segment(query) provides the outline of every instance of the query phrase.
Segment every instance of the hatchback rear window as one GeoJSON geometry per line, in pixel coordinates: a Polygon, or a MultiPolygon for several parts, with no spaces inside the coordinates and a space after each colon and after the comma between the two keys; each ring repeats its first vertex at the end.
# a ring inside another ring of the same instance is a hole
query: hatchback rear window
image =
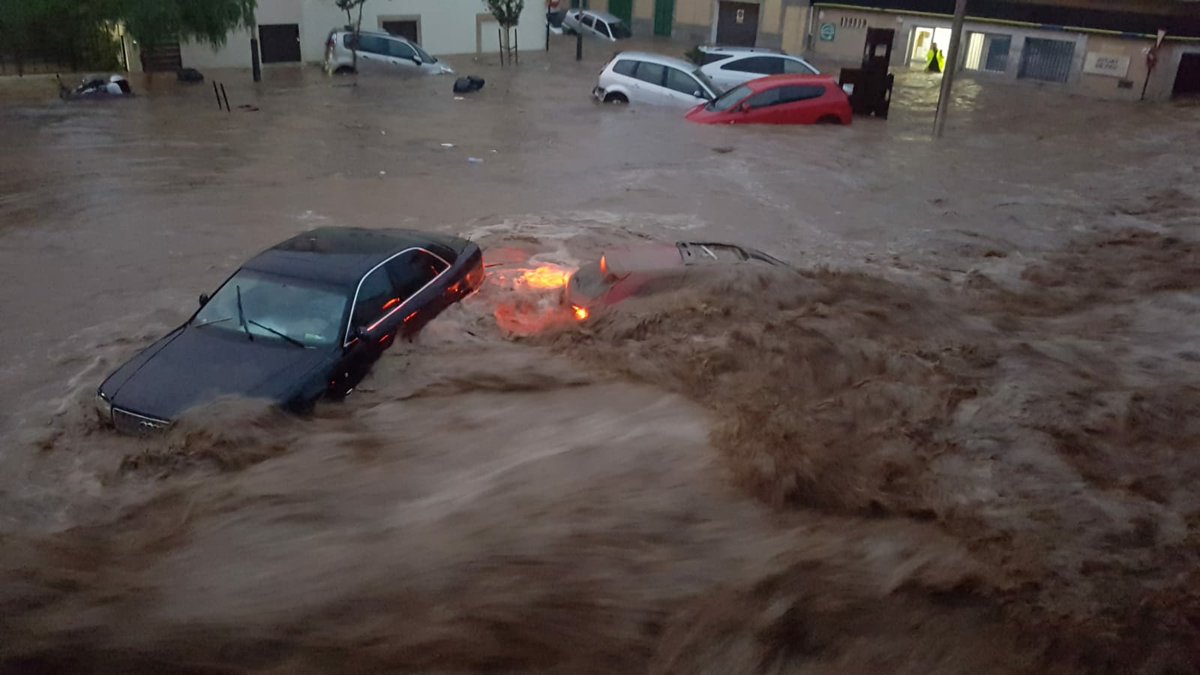
{"type": "Polygon", "coordinates": [[[637,67],[637,62],[632,60],[620,60],[613,66],[613,71],[619,74],[633,78],[637,67]]]}

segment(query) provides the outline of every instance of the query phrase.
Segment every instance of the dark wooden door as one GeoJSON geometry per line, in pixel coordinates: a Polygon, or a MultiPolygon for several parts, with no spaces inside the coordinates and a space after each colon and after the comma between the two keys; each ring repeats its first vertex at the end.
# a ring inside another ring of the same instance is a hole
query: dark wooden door
{"type": "Polygon", "coordinates": [[[759,5],[754,3],[738,2],[733,2],[722,0],[719,4],[716,44],[727,46],[747,46],[751,47],[756,44],[759,16],[759,5]]]}
{"type": "Polygon", "coordinates": [[[672,27],[674,19],[674,14],[675,0],[655,0],[654,17],[654,35],[670,36],[672,32],[672,27]]]}
{"type": "Polygon", "coordinates": [[[418,24],[417,20],[384,20],[382,23],[382,28],[391,35],[403,37],[415,43],[420,44],[418,24]]]}
{"type": "Polygon", "coordinates": [[[1200,95],[1200,53],[1192,53],[1188,54],[1182,54],[1173,89],[1173,96],[1200,95]]]}
{"type": "Polygon", "coordinates": [[[260,25],[259,29],[261,56],[262,63],[301,62],[301,52],[299,38],[299,29],[297,24],[275,24],[273,25],[260,25]]]}
{"type": "Polygon", "coordinates": [[[632,10],[633,0],[609,0],[608,7],[609,12],[623,21],[627,26],[631,25],[632,17],[632,10]]]}
{"type": "Polygon", "coordinates": [[[178,41],[168,41],[149,45],[143,44],[140,51],[140,55],[143,71],[148,72],[177,72],[182,66],[180,50],[178,41]]]}

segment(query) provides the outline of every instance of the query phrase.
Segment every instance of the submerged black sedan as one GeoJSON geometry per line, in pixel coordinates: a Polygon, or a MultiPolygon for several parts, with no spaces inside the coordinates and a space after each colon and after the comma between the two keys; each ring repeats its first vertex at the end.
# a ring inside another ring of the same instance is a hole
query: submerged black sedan
{"type": "Polygon", "coordinates": [[[480,287],[485,273],[479,246],[461,238],[415,231],[323,228],[301,234],[257,255],[231,276],[212,296],[200,295],[200,309],[186,322],[121,366],[99,386],[97,404],[103,417],[124,432],[142,432],[165,428],[185,410],[226,395],[272,400],[285,409],[303,413],[323,396],[340,397],[350,392],[395,338],[411,336],[444,309],[480,287]]]}

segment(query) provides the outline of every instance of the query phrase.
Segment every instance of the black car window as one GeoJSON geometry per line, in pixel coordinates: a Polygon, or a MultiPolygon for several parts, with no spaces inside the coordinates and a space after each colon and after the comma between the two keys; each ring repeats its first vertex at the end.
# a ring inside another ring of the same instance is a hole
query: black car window
{"type": "Polygon", "coordinates": [[[366,35],[359,35],[359,51],[383,55],[389,55],[388,44],[389,40],[378,36],[366,35]]]}
{"type": "Polygon", "coordinates": [[[606,37],[610,37],[610,33],[607,24],[601,20],[597,20],[595,24],[595,29],[601,36],[606,37]]]}
{"type": "Polygon", "coordinates": [[[385,267],[379,267],[368,275],[362,282],[359,288],[353,315],[353,327],[359,327],[369,326],[381,318],[401,301],[399,296],[385,267]]]}
{"type": "Polygon", "coordinates": [[[767,56],[758,56],[741,59],[725,64],[720,68],[723,70],[742,72],[765,75],[779,74],[783,72],[783,60],[777,57],[767,56]]]}
{"type": "Polygon", "coordinates": [[[584,15],[580,21],[582,25],[591,28],[593,27],[594,21],[592,17],[588,15],[584,15]]]}
{"type": "Polygon", "coordinates": [[[631,29],[622,22],[617,22],[609,25],[609,27],[612,37],[616,39],[626,39],[632,37],[631,29]]]}
{"type": "Polygon", "coordinates": [[[405,59],[412,60],[415,54],[414,50],[407,44],[398,40],[388,40],[389,46],[389,52],[390,56],[405,59]]]}
{"type": "Polygon", "coordinates": [[[692,77],[684,72],[674,68],[667,68],[667,74],[666,85],[669,89],[689,95],[693,95],[698,91],[703,94],[704,90],[702,86],[692,77]]]}
{"type": "Polygon", "coordinates": [[[635,77],[638,79],[655,85],[662,86],[665,75],[666,67],[662,65],[646,62],[639,62],[635,77]]]}
{"type": "Polygon", "coordinates": [[[783,63],[783,72],[786,74],[817,74],[817,71],[800,60],[790,59],[781,59],[783,63]]]}
{"type": "Polygon", "coordinates": [[[632,77],[634,76],[638,62],[636,61],[626,59],[618,61],[613,68],[614,72],[625,76],[632,77]]]}
{"type": "Polygon", "coordinates": [[[701,65],[708,65],[720,61],[726,60],[732,57],[732,54],[724,53],[702,52],[701,65]]]}
{"type": "Polygon", "coordinates": [[[778,88],[780,103],[789,103],[818,98],[824,95],[826,91],[824,86],[820,85],[804,85],[800,86],[786,86],[778,88]]]}
{"type": "Polygon", "coordinates": [[[746,100],[746,104],[753,108],[762,108],[781,104],[780,93],[781,88],[775,88],[760,92],[746,100]]]}
{"type": "Polygon", "coordinates": [[[422,250],[414,250],[403,254],[388,262],[386,266],[401,302],[413,296],[438,275],[445,270],[447,266],[444,262],[432,255],[422,250]]]}

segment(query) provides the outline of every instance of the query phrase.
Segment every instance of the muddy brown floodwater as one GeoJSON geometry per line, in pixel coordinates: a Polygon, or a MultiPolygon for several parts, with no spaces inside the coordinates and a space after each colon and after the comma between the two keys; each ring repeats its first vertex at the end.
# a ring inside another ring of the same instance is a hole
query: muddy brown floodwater
{"type": "Polygon", "coordinates": [[[666,110],[596,106],[587,98],[603,53],[576,65],[559,45],[512,68],[451,58],[452,65],[488,78],[483,92],[455,100],[448,79],[326,79],[315,68],[271,68],[257,87],[244,72],[208,72],[227,86],[234,111],[217,112],[208,88],[138,80],[139,98],[95,106],[54,102],[48,79],[0,83],[0,347],[0,671],[444,671],[789,673],[1200,672],[1200,265],[1199,108],[1082,101],[1048,89],[961,82],[945,141],[928,141],[937,79],[902,73],[889,121],[859,120],[849,128],[717,128],[688,125],[666,110]],[[394,346],[351,399],[297,420],[252,401],[225,401],[187,416],[165,437],[126,439],[99,427],[89,407],[96,385],[112,368],[189,315],[199,292],[210,290],[253,252],[318,225],[417,227],[472,236],[496,265],[484,289],[432,323],[414,343],[394,346]],[[777,254],[792,270],[741,270],[574,322],[550,313],[555,292],[516,282],[526,268],[569,269],[610,245],[651,239],[736,240],[777,254]]]}

